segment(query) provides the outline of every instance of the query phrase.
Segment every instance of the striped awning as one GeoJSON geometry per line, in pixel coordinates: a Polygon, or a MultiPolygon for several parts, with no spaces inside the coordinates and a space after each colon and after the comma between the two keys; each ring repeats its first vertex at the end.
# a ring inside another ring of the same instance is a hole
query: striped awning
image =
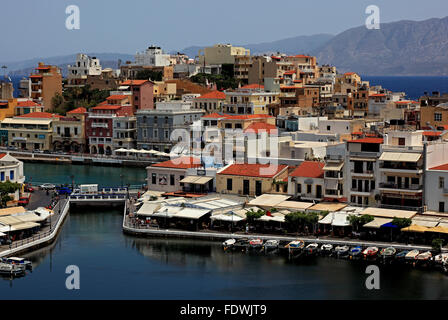
{"type": "Polygon", "coordinates": [[[387,152],[383,152],[380,157],[379,160],[384,161],[388,161],[409,162],[416,162],[421,158],[422,154],[420,153],[407,153],[387,152]]]}

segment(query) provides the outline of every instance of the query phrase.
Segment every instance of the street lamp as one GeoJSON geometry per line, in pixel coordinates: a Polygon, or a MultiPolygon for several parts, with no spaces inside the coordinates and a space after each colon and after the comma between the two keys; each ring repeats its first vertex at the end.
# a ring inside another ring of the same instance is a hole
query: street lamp
{"type": "Polygon", "coordinates": [[[72,175],[70,176],[71,180],[72,187],[71,190],[73,193],[74,189],[74,175],[72,175]]]}
{"type": "Polygon", "coordinates": [[[123,186],[123,174],[120,174],[121,186],[122,188],[123,186]]]}

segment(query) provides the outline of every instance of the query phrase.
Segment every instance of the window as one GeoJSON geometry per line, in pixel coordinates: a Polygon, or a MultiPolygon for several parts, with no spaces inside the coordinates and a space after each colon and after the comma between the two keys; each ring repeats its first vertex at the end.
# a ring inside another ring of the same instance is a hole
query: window
{"type": "Polygon", "coordinates": [[[419,178],[411,178],[411,184],[418,185],[419,183],[419,178]]]}
{"type": "Polygon", "coordinates": [[[0,180],[3,181],[5,180],[5,172],[1,172],[0,176],[0,180]]]}
{"type": "Polygon", "coordinates": [[[175,184],[175,178],[174,174],[171,174],[170,177],[170,185],[174,186],[173,185],[175,184]]]}
{"type": "Polygon", "coordinates": [[[352,188],[356,188],[357,186],[357,180],[356,179],[352,179],[352,188]]]}
{"type": "Polygon", "coordinates": [[[312,191],[312,185],[311,184],[307,184],[307,192],[309,195],[312,191]]]}
{"type": "Polygon", "coordinates": [[[442,189],[444,188],[444,177],[439,177],[439,188],[442,189]]]}
{"type": "Polygon", "coordinates": [[[157,176],[156,173],[152,173],[152,184],[156,184],[156,180],[157,176]]]}
{"type": "Polygon", "coordinates": [[[398,145],[400,145],[404,146],[405,144],[405,138],[398,138],[398,145]]]}
{"type": "Polygon", "coordinates": [[[14,180],[14,172],[12,169],[10,172],[10,180],[14,180]]]}
{"type": "Polygon", "coordinates": [[[297,184],[297,193],[301,193],[302,191],[301,184],[297,184]]]}
{"type": "Polygon", "coordinates": [[[434,113],[434,121],[442,121],[442,114],[440,113],[434,113]]]}
{"type": "Polygon", "coordinates": [[[153,134],[153,138],[158,138],[158,130],[156,129],[154,129],[153,134]]]}
{"type": "Polygon", "coordinates": [[[74,135],[78,135],[78,127],[75,127],[74,130],[74,135]]]}
{"type": "Polygon", "coordinates": [[[227,190],[231,191],[232,189],[232,180],[233,179],[229,178],[227,180],[227,190]]]}

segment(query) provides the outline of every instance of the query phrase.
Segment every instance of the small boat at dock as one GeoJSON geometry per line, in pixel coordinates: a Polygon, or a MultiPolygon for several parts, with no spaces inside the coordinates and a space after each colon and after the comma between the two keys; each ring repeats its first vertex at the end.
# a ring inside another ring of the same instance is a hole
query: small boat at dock
{"type": "Polygon", "coordinates": [[[312,244],[307,245],[305,249],[306,253],[309,255],[316,254],[319,246],[318,245],[317,243],[310,243],[312,244]]]}
{"type": "Polygon", "coordinates": [[[409,251],[406,255],[405,258],[406,261],[410,261],[414,262],[414,261],[416,257],[419,254],[419,250],[415,250],[417,249],[409,251]]]}
{"type": "Polygon", "coordinates": [[[426,251],[426,252],[419,253],[415,258],[416,261],[418,265],[427,266],[429,266],[432,262],[432,254],[430,251],[426,251]]]}
{"type": "Polygon", "coordinates": [[[439,254],[433,257],[433,261],[437,266],[441,266],[445,261],[448,261],[448,253],[441,253],[443,254],[439,254]]]}
{"type": "Polygon", "coordinates": [[[15,264],[0,262],[0,275],[11,276],[20,276],[25,274],[26,272],[26,266],[22,264],[15,264]]]}
{"type": "Polygon", "coordinates": [[[296,240],[288,243],[285,247],[289,249],[303,249],[305,246],[305,242],[301,240],[296,240]]]}
{"type": "Polygon", "coordinates": [[[363,251],[363,255],[365,259],[372,259],[377,257],[377,254],[379,250],[378,247],[368,247],[363,251]]]}
{"type": "Polygon", "coordinates": [[[342,246],[337,246],[335,249],[335,251],[338,257],[342,257],[347,256],[350,248],[348,246],[344,245],[342,246]]]}
{"type": "Polygon", "coordinates": [[[226,250],[233,247],[235,245],[236,241],[236,239],[229,239],[227,240],[222,243],[224,250],[226,250]]]}
{"type": "Polygon", "coordinates": [[[29,261],[23,258],[15,257],[10,257],[8,258],[3,258],[3,262],[6,263],[17,265],[21,265],[25,266],[25,269],[30,270],[32,270],[32,265],[31,261],[29,261]]]}
{"type": "Polygon", "coordinates": [[[263,246],[266,251],[269,251],[278,249],[279,245],[279,240],[267,240],[264,244],[263,246]]]}
{"type": "Polygon", "coordinates": [[[406,255],[411,251],[407,250],[402,250],[404,251],[401,251],[395,255],[395,259],[398,261],[402,261],[401,262],[405,261],[406,257],[406,255]]]}
{"type": "Polygon", "coordinates": [[[350,259],[357,259],[361,257],[362,249],[360,246],[356,246],[356,247],[351,248],[349,252],[350,259]]]}
{"type": "Polygon", "coordinates": [[[251,248],[261,248],[263,244],[263,240],[258,238],[257,239],[253,239],[249,241],[249,244],[251,248]]]}
{"type": "Polygon", "coordinates": [[[396,254],[397,250],[393,247],[388,247],[380,250],[379,255],[383,260],[383,262],[390,261],[393,259],[396,254]]]}
{"type": "Polygon", "coordinates": [[[320,248],[320,253],[324,255],[330,255],[332,253],[333,249],[333,245],[331,244],[323,244],[320,248]]]}

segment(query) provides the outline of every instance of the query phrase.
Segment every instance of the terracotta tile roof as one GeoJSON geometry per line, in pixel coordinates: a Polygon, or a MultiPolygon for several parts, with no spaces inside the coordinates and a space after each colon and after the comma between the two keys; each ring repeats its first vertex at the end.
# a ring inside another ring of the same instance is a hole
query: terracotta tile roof
{"type": "Polygon", "coordinates": [[[40,75],[30,75],[30,78],[41,78],[44,76],[40,75]]]}
{"type": "Polygon", "coordinates": [[[0,155],[0,159],[2,159],[5,155],[6,157],[6,153],[1,153],[0,155]]]}
{"type": "Polygon", "coordinates": [[[77,114],[86,113],[87,111],[87,109],[83,107],[78,107],[80,108],[77,108],[66,113],[69,114],[77,114]]]}
{"type": "Polygon", "coordinates": [[[117,110],[121,108],[123,106],[117,105],[112,105],[102,104],[95,107],[91,108],[91,110],[117,110]]]}
{"type": "Polygon", "coordinates": [[[442,132],[438,131],[440,132],[434,131],[424,131],[423,134],[423,136],[440,136],[442,132]]]}
{"type": "Polygon", "coordinates": [[[28,107],[37,106],[41,106],[41,105],[31,100],[27,100],[25,101],[20,101],[17,103],[17,107],[28,107]]]}
{"type": "Polygon", "coordinates": [[[369,95],[369,97],[384,97],[387,95],[383,94],[373,94],[369,95]]]}
{"type": "Polygon", "coordinates": [[[242,85],[241,89],[264,89],[264,85],[254,84],[251,84],[243,86],[242,85]]]}
{"type": "Polygon", "coordinates": [[[382,139],[384,138],[379,138],[367,137],[369,138],[364,138],[353,140],[346,141],[349,143],[367,143],[378,144],[382,144],[384,140],[382,139]]]}
{"type": "Polygon", "coordinates": [[[34,112],[30,113],[19,116],[17,117],[26,118],[36,118],[40,119],[47,118],[62,118],[62,116],[60,115],[44,112],[34,112]]]}
{"type": "Polygon", "coordinates": [[[311,56],[301,54],[297,54],[299,55],[288,56],[288,58],[311,58],[311,56]]]}
{"type": "Polygon", "coordinates": [[[324,177],[324,173],[323,169],[325,165],[325,163],[316,161],[303,161],[290,175],[290,176],[295,177],[303,177],[318,178],[322,178],[324,177]]]}
{"type": "Polygon", "coordinates": [[[149,82],[149,80],[127,80],[123,82],[122,81],[121,85],[134,85],[139,86],[147,82],[149,82]]]}
{"type": "Polygon", "coordinates": [[[128,97],[127,95],[112,95],[106,98],[108,100],[120,100],[124,99],[128,97]]]}
{"type": "Polygon", "coordinates": [[[203,118],[218,118],[216,119],[223,118],[229,120],[238,120],[257,119],[261,119],[272,118],[274,117],[269,115],[263,114],[243,115],[233,115],[227,114],[211,113],[211,114],[200,117],[203,118]]]}
{"type": "Polygon", "coordinates": [[[446,164],[441,165],[434,167],[430,168],[430,170],[442,170],[447,171],[448,169],[448,163],[446,164]]]}
{"type": "Polygon", "coordinates": [[[344,73],[344,75],[353,75],[357,73],[354,72],[348,72],[344,73]]]}
{"type": "Polygon", "coordinates": [[[273,134],[273,133],[277,133],[278,130],[276,126],[274,125],[262,122],[255,122],[248,126],[244,131],[245,133],[250,132],[256,133],[265,132],[273,134]]]}
{"type": "MultiPolygon", "coordinates": [[[[219,173],[221,175],[234,175],[238,176],[259,177],[270,178],[274,177],[283,170],[288,167],[285,165],[276,165],[273,173],[269,172],[266,174],[261,174],[261,168],[268,168],[271,164],[233,164],[219,173]]],[[[267,172],[270,169],[266,169],[267,172]]]]}
{"type": "Polygon", "coordinates": [[[197,98],[198,99],[224,99],[226,98],[226,94],[220,91],[215,91],[208,93],[204,94],[197,98]]]}
{"type": "Polygon", "coordinates": [[[191,157],[182,157],[172,160],[170,160],[155,164],[151,165],[151,167],[174,168],[181,169],[195,168],[203,166],[202,165],[199,158],[191,157]]]}
{"type": "Polygon", "coordinates": [[[284,74],[294,74],[297,72],[294,70],[288,70],[290,71],[285,71],[284,74]]]}
{"type": "Polygon", "coordinates": [[[215,119],[224,118],[228,115],[224,115],[216,113],[212,113],[201,117],[202,118],[211,118],[215,119]]]}

